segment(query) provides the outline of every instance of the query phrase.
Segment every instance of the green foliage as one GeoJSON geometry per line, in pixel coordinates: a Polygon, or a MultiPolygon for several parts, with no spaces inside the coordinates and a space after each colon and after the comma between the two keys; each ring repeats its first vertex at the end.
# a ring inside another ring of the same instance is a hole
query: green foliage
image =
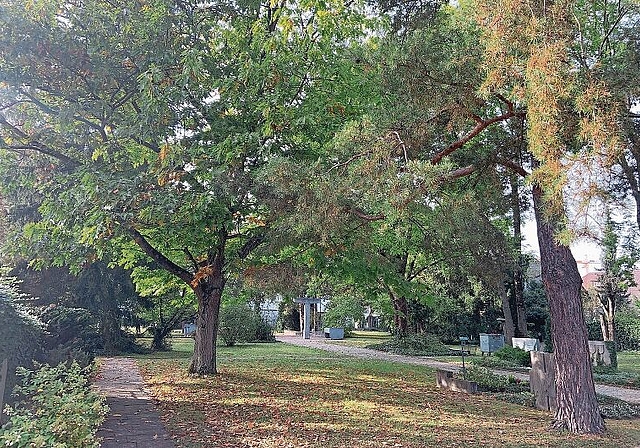
{"type": "Polygon", "coordinates": [[[254,312],[247,304],[241,303],[234,303],[222,307],[220,313],[219,336],[227,346],[232,346],[239,342],[247,342],[253,340],[256,333],[254,312]]]}
{"type": "Polygon", "coordinates": [[[598,401],[600,412],[604,418],[613,419],[628,419],[640,417],[640,405],[636,404],[632,404],[621,400],[606,396],[598,395],[598,401]]]}
{"type": "Polygon", "coordinates": [[[442,356],[451,355],[452,351],[444,344],[441,342],[437,336],[429,334],[423,335],[408,335],[404,337],[395,337],[390,340],[380,344],[375,344],[367,346],[368,348],[386,352],[404,355],[419,356],[442,356]]]}
{"type": "Polygon", "coordinates": [[[615,322],[618,347],[620,351],[625,350],[640,350],[640,313],[637,306],[630,306],[622,309],[617,312],[615,322]]]}
{"type": "MultiPolygon", "coordinates": [[[[466,380],[476,382],[478,385],[479,390],[490,392],[505,392],[517,394],[529,391],[529,383],[518,379],[510,375],[509,376],[501,375],[494,373],[488,368],[477,366],[472,366],[467,368],[464,376],[466,380]]],[[[459,378],[462,378],[463,374],[459,372],[455,375],[459,378]]]]}
{"type": "Polygon", "coordinates": [[[47,363],[53,365],[73,359],[83,368],[88,366],[96,353],[102,346],[101,337],[98,328],[97,320],[88,310],[80,308],[72,308],[52,305],[43,310],[39,315],[40,320],[45,324],[46,329],[43,340],[47,363]]]}
{"type": "Polygon", "coordinates": [[[530,354],[526,351],[517,347],[513,347],[505,345],[499,349],[494,353],[494,356],[501,360],[511,362],[519,366],[531,366],[530,354]]]}
{"type": "Polygon", "coordinates": [[[610,366],[594,366],[593,371],[594,381],[601,383],[615,385],[637,389],[640,389],[640,374],[627,372],[618,371],[610,366]]]}
{"type": "Polygon", "coordinates": [[[469,360],[470,363],[474,365],[492,369],[511,369],[518,370],[522,368],[522,365],[518,362],[507,360],[501,359],[497,357],[493,356],[481,356],[479,357],[471,357],[469,360]]]}
{"type": "Polygon", "coordinates": [[[254,336],[251,340],[251,342],[275,342],[274,328],[270,325],[258,315],[254,314],[254,324],[255,332],[254,336]]]}
{"type": "Polygon", "coordinates": [[[524,291],[524,296],[526,312],[526,318],[528,323],[532,324],[530,330],[531,336],[550,344],[550,335],[547,329],[547,323],[549,316],[548,302],[542,281],[533,279],[535,280],[528,281],[524,291]]]}
{"type": "Polygon", "coordinates": [[[6,410],[11,420],[0,431],[0,445],[7,447],[41,448],[96,448],[100,446],[95,437],[96,431],[107,413],[103,398],[91,390],[88,383],[87,372],[75,363],[67,364],[63,363],[54,368],[43,364],[33,371],[22,368],[18,369],[18,374],[22,379],[22,384],[15,388],[21,400],[6,410]]]}
{"type": "Polygon", "coordinates": [[[279,305],[277,328],[284,330],[300,331],[300,314],[297,303],[296,305],[291,298],[284,298],[279,305]]]}
{"type": "Polygon", "coordinates": [[[328,309],[323,316],[323,325],[326,327],[343,327],[347,337],[354,328],[354,323],[360,321],[363,315],[363,308],[359,300],[353,296],[348,294],[332,296],[328,309]]]}
{"type": "Polygon", "coordinates": [[[8,376],[6,390],[11,391],[16,381],[15,372],[18,367],[31,367],[33,360],[42,356],[42,337],[44,325],[32,314],[23,307],[13,301],[20,296],[14,286],[4,278],[0,277],[0,362],[8,358],[8,376]]]}

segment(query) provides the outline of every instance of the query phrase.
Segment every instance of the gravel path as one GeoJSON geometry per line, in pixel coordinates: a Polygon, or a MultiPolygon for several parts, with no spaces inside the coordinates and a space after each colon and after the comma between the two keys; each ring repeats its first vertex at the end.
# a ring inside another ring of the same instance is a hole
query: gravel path
{"type": "MultiPolygon", "coordinates": [[[[278,335],[276,339],[281,342],[338,353],[342,355],[370,359],[383,360],[407,364],[426,366],[438,369],[454,371],[460,371],[460,365],[444,362],[428,357],[417,357],[392,354],[369,349],[350,346],[342,341],[332,340],[320,336],[316,336],[306,340],[299,336],[288,336],[278,335]]],[[[596,384],[596,392],[600,394],[620,399],[632,404],[640,404],[640,390],[626,388],[601,384],[596,384]]],[[[502,375],[510,375],[523,380],[529,381],[529,374],[498,370],[493,371],[502,375]]]]}
{"type": "Polygon", "coordinates": [[[174,444],[162,424],[150,396],[146,390],[136,362],[130,358],[102,358],[94,384],[97,389],[106,396],[110,411],[98,434],[102,441],[101,448],[174,448],[174,444]]]}

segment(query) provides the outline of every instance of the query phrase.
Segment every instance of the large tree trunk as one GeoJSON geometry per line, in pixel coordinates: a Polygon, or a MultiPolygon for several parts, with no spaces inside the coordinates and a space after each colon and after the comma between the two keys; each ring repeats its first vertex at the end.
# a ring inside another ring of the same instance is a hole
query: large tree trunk
{"type": "Polygon", "coordinates": [[[589,354],[587,329],[584,321],[581,294],[581,280],[574,257],[567,246],[558,243],[554,238],[557,228],[555,219],[544,216],[543,192],[539,186],[534,186],[533,197],[541,259],[542,277],[549,303],[551,322],[551,334],[554,347],[557,409],[554,418],[554,427],[565,429],[575,433],[601,434],[606,429],[597,404],[589,354]]]}
{"type": "Polygon", "coordinates": [[[406,297],[402,296],[398,296],[390,292],[393,307],[394,311],[394,323],[395,329],[397,336],[403,337],[408,334],[408,303],[406,297]]]}
{"type": "Polygon", "coordinates": [[[196,327],[194,347],[194,351],[189,369],[190,373],[198,375],[217,374],[216,355],[216,345],[219,323],[219,317],[222,295],[226,280],[223,273],[224,259],[224,245],[221,246],[210,265],[201,269],[195,276],[192,286],[198,300],[198,311],[196,319],[196,327]]]}
{"type": "Polygon", "coordinates": [[[190,373],[198,375],[217,374],[216,353],[216,344],[219,322],[219,315],[221,300],[221,290],[211,289],[206,291],[196,291],[196,295],[198,299],[198,312],[196,320],[196,330],[195,335],[194,350],[189,370],[190,373]]]}
{"type": "Polygon", "coordinates": [[[509,296],[506,289],[503,281],[499,281],[497,285],[497,289],[499,293],[501,298],[502,306],[504,317],[504,321],[503,330],[505,338],[505,343],[512,346],[512,340],[515,335],[515,329],[509,296]]]}

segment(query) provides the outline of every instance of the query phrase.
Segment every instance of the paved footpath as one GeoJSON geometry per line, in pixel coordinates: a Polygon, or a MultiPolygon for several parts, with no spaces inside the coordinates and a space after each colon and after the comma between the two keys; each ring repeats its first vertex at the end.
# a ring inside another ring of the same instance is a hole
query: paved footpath
{"type": "MultiPolygon", "coordinates": [[[[384,360],[401,363],[431,367],[437,369],[456,371],[460,370],[460,366],[455,364],[444,362],[428,357],[417,357],[392,354],[369,349],[350,346],[341,341],[327,339],[322,336],[314,336],[310,339],[306,340],[299,336],[288,336],[278,335],[276,339],[281,342],[333,352],[343,355],[368,359],[384,360]]],[[[600,394],[620,399],[633,404],[640,404],[640,390],[600,384],[596,384],[596,392],[600,394]]],[[[498,370],[493,371],[503,375],[510,375],[523,380],[529,381],[529,374],[498,370]]]]}
{"type": "Polygon", "coordinates": [[[129,358],[102,358],[94,384],[97,389],[106,396],[110,412],[97,434],[102,439],[101,448],[174,448],[175,446],[160,420],[152,400],[146,390],[136,362],[129,358]]]}

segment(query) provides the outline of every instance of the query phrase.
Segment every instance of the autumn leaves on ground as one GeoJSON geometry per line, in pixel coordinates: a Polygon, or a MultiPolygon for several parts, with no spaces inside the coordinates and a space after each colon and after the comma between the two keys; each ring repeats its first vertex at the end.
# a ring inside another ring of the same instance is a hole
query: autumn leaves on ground
{"type": "Polygon", "coordinates": [[[186,374],[191,342],[174,342],[174,351],[138,360],[144,375],[157,401],[163,420],[180,447],[301,447],[504,447],[550,446],[557,447],[635,447],[640,445],[640,422],[636,420],[607,421],[608,431],[605,437],[582,437],[548,430],[550,416],[546,413],[496,400],[482,394],[471,396],[438,390],[435,386],[434,373],[431,369],[385,362],[340,358],[329,353],[281,344],[256,344],[220,349],[221,373],[215,377],[197,378],[186,374]]]}

